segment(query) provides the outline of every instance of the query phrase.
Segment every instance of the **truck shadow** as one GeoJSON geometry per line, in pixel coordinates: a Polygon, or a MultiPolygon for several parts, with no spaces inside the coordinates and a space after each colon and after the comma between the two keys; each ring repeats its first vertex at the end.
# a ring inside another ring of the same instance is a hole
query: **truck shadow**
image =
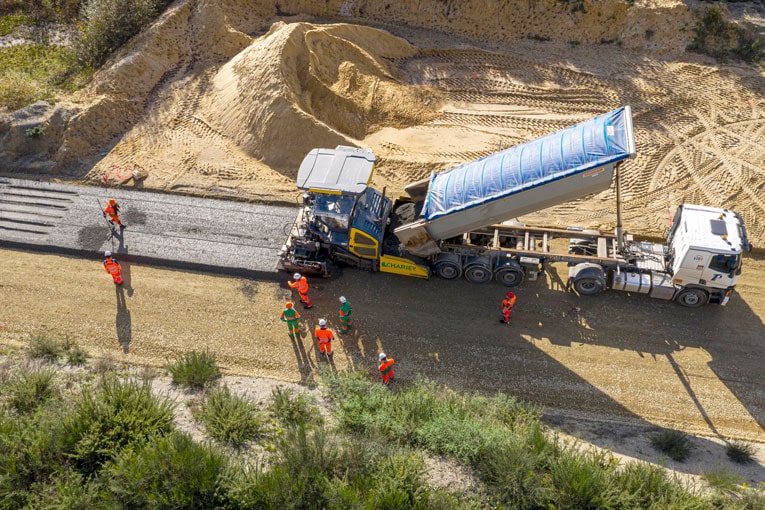
{"type": "MultiPolygon", "coordinates": [[[[689,310],[674,303],[612,291],[591,298],[565,291],[565,279],[556,273],[513,289],[519,298],[509,327],[499,324],[500,304],[506,288],[495,284],[476,285],[463,281],[418,281],[392,275],[347,271],[342,280],[328,280],[325,293],[340,294],[339,290],[352,288],[356,329],[353,337],[339,339],[355,369],[370,369],[380,348],[395,358],[399,383],[421,376],[459,390],[491,394],[501,391],[545,406],[545,421],[601,447],[638,459],[655,461],[658,456],[650,443],[651,436],[666,429],[631,410],[635,398],[662,399],[661,388],[669,385],[687,395],[679,409],[668,407],[653,416],[667,424],[682,416],[697,429],[707,429],[692,440],[701,456],[715,455],[735,471],[737,465],[726,460],[725,447],[728,439],[753,439],[749,437],[726,438],[727,417],[718,408],[712,412],[704,405],[717,397],[708,388],[720,387],[730,391],[752,423],[746,430],[762,440],[765,421],[763,372],[757,362],[765,357],[765,327],[756,312],[737,294],[726,308],[711,306],[689,310]],[[574,349],[599,348],[599,359],[609,361],[612,352],[635,356],[667,381],[654,381],[651,393],[635,396],[634,391],[648,391],[645,372],[636,381],[640,370],[608,378],[612,366],[603,366],[599,377],[589,378],[591,368],[568,364],[572,354],[583,363],[574,349]],[[704,354],[713,381],[692,364],[704,354]],[[394,297],[394,302],[385,303],[383,296],[394,297]],[[620,424],[610,431],[607,423],[620,424]]],[[[671,469],[696,474],[694,467],[675,462],[671,469]]],[[[759,481],[765,478],[765,467],[748,465],[759,481]]]]}

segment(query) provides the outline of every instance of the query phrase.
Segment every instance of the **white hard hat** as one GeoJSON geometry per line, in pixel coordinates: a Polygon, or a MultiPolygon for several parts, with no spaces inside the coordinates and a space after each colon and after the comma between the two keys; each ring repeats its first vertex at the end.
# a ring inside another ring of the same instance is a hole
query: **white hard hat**
{"type": "Polygon", "coordinates": [[[346,302],[346,298],[343,296],[342,295],[339,299],[339,300],[341,303],[345,303],[346,302]]]}
{"type": "Polygon", "coordinates": [[[104,257],[110,257],[112,255],[111,252],[107,250],[104,255],[106,256],[104,257]]]}
{"type": "Polygon", "coordinates": [[[326,320],[324,319],[320,319],[319,322],[319,326],[326,326],[326,320]]]}
{"type": "Polygon", "coordinates": [[[293,275],[293,279],[298,280],[301,278],[301,274],[300,273],[296,273],[293,275]]]}
{"type": "Polygon", "coordinates": [[[386,354],[384,353],[380,353],[379,355],[379,359],[382,360],[386,358],[386,354]]]}

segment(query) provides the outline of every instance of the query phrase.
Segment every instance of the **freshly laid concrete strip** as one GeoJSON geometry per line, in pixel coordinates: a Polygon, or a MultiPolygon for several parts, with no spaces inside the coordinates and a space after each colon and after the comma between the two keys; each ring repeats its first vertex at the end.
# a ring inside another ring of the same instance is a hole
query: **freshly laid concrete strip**
{"type": "Polygon", "coordinates": [[[255,276],[275,275],[278,255],[296,217],[297,209],[280,206],[270,206],[123,189],[69,185],[0,177],[0,246],[73,254],[101,259],[105,250],[110,250],[121,260],[158,264],[173,267],[255,276]],[[120,218],[127,228],[111,227],[101,212],[111,197],[120,203],[120,218]]]}

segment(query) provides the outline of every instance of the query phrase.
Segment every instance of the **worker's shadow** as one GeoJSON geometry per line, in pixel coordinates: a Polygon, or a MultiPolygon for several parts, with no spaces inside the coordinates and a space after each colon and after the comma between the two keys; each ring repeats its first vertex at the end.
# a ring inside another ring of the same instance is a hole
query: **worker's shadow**
{"type": "Polygon", "coordinates": [[[131,314],[127,307],[125,294],[126,290],[122,285],[115,285],[117,305],[117,309],[115,322],[118,341],[125,354],[129,354],[129,349],[132,337],[132,327],[131,314]]]}
{"type": "Polygon", "coordinates": [[[312,370],[312,364],[307,352],[306,351],[303,342],[303,334],[298,332],[295,336],[290,336],[291,341],[301,378],[301,382],[303,383],[307,382],[309,376],[312,370]]]}
{"type": "MultiPolygon", "coordinates": [[[[116,285],[117,310],[115,322],[117,336],[119,343],[125,354],[129,354],[129,349],[132,338],[132,324],[131,315],[126,302],[126,297],[132,297],[134,290],[131,283],[131,264],[123,260],[120,262],[122,270],[121,274],[123,281],[122,285],[116,285]]],[[[120,241],[116,250],[117,254],[116,258],[119,261],[122,256],[128,254],[128,248],[124,243],[124,229],[119,237],[113,236],[120,241]]]]}

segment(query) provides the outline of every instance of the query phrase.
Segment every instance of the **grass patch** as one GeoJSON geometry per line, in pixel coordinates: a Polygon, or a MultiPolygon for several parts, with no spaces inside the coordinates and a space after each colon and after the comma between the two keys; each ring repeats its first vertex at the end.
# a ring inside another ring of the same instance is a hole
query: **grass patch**
{"type": "Polygon", "coordinates": [[[199,417],[204,424],[208,433],[217,440],[236,446],[240,445],[258,436],[262,432],[264,420],[257,406],[251,402],[245,397],[232,394],[227,385],[212,390],[199,417]]]}
{"type": "Polygon", "coordinates": [[[752,457],[755,453],[753,445],[744,442],[736,441],[732,441],[726,444],[726,454],[730,460],[736,463],[743,464],[748,463],[752,461],[752,457]]]}
{"type": "Polygon", "coordinates": [[[308,425],[319,425],[323,423],[323,418],[309,396],[303,393],[295,395],[294,391],[278,386],[272,390],[271,397],[267,408],[283,426],[308,425]]]}
{"type": "Polygon", "coordinates": [[[720,490],[726,490],[728,491],[736,489],[739,485],[745,481],[745,479],[737,474],[727,469],[718,469],[702,475],[702,477],[710,486],[720,490]]]}
{"type": "Polygon", "coordinates": [[[37,409],[42,403],[57,396],[57,388],[55,383],[56,375],[56,371],[50,367],[37,369],[20,371],[18,375],[9,382],[9,406],[20,413],[28,413],[37,409]]]}
{"type": "Polygon", "coordinates": [[[0,37],[10,34],[19,26],[32,25],[35,21],[33,17],[26,14],[7,14],[0,17],[0,37]]]}
{"type": "Polygon", "coordinates": [[[674,430],[664,430],[651,436],[650,441],[653,447],[657,450],[665,454],[670,458],[679,462],[684,462],[690,455],[693,446],[689,437],[684,433],[674,430]]]}
{"type": "Polygon", "coordinates": [[[185,353],[172,363],[168,363],[166,366],[172,377],[172,383],[195,390],[201,390],[217,381],[221,376],[220,370],[216,363],[216,359],[215,354],[206,350],[201,352],[193,351],[185,353]]]}
{"type": "Polygon", "coordinates": [[[18,45],[9,47],[0,48],[0,107],[15,110],[38,101],[50,99],[61,93],[67,93],[81,88],[92,77],[92,69],[79,65],[73,53],[68,49],[51,45],[18,45]]]}
{"type": "Polygon", "coordinates": [[[44,333],[32,335],[29,340],[29,356],[33,359],[42,359],[51,363],[56,362],[63,351],[63,347],[56,338],[44,333]]]}

